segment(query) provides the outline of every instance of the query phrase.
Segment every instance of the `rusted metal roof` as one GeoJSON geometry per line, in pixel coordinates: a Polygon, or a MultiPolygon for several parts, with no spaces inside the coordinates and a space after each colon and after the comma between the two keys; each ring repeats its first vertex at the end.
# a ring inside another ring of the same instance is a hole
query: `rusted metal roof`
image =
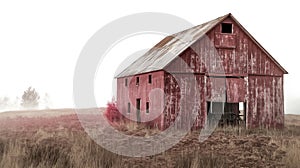
{"type": "Polygon", "coordinates": [[[116,76],[116,78],[134,75],[163,69],[166,66],[173,60],[182,52],[190,46],[204,35],[216,25],[223,20],[227,18],[230,14],[226,15],[218,18],[197,26],[191,28],[174,34],[166,37],[157,44],[142,56],[140,57],[122,72],[116,76]]]}

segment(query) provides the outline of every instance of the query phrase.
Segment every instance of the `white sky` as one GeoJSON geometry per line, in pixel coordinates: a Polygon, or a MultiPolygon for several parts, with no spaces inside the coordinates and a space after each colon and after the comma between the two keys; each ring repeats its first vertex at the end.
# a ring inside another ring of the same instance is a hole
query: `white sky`
{"type": "MultiPolygon", "coordinates": [[[[17,96],[21,96],[24,90],[29,86],[33,86],[41,95],[47,91],[55,108],[68,107],[73,107],[73,74],[77,59],[83,46],[92,35],[103,26],[116,19],[127,15],[142,12],[160,12],[172,14],[183,18],[196,25],[231,12],[240,22],[271,54],[290,73],[285,78],[285,102],[286,113],[299,113],[300,89],[298,89],[300,68],[298,60],[298,48],[300,36],[298,18],[300,11],[297,1],[261,1],[255,0],[243,1],[239,0],[205,1],[160,1],[156,0],[148,1],[133,0],[123,1],[60,1],[56,0],[48,1],[33,0],[22,1],[11,0],[0,2],[0,75],[1,79],[0,90],[0,97],[7,96],[13,99],[17,96]]],[[[133,37],[123,41],[110,51],[107,56],[112,55],[120,55],[120,61],[135,52],[151,47],[160,40],[163,36],[147,34],[133,37]]],[[[101,105],[105,104],[111,95],[109,90],[101,96],[100,89],[96,87],[97,102],[101,105]]],[[[112,71],[113,73],[119,64],[111,62],[112,71]]]]}

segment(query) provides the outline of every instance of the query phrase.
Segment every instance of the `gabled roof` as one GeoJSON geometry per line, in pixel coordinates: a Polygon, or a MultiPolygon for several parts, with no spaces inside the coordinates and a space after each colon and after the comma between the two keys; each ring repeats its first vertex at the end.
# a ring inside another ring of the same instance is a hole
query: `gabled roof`
{"type": "Polygon", "coordinates": [[[163,69],[181,53],[202,37],[218,24],[230,16],[245,32],[252,39],[279,67],[285,74],[287,71],[267,52],[248,32],[230,13],[218,18],[202,24],[185,30],[166,37],[157,44],[142,56],[140,57],[124,70],[115,77],[117,78],[139,74],[155,71],[163,69]]]}

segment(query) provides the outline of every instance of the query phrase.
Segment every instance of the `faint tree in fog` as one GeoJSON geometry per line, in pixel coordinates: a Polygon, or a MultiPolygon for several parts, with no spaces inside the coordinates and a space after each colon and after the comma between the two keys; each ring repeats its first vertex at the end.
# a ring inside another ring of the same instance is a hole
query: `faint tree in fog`
{"type": "Polygon", "coordinates": [[[50,97],[48,93],[45,93],[44,97],[43,98],[43,104],[44,108],[49,109],[51,108],[52,104],[50,97]]]}
{"type": "Polygon", "coordinates": [[[21,101],[20,97],[16,96],[16,97],[13,102],[13,107],[18,108],[20,107],[20,103],[21,101]]]}
{"type": "Polygon", "coordinates": [[[25,108],[34,108],[39,106],[39,101],[40,97],[38,93],[34,88],[30,87],[25,91],[24,92],[22,96],[22,100],[21,105],[22,106],[25,108]]]}
{"type": "Polygon", "coordinates": [[[0,109],[5,109],[10,105],[9,101],[10,101],[8,97],[4,97],[0,98],[0,109]]]}

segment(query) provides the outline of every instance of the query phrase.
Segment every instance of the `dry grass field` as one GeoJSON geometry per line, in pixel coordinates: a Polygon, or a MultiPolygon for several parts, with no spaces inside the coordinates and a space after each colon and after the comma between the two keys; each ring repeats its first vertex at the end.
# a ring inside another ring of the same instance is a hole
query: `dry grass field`
{"type": "MultiPolygon", "coordinates": [[[[60,109],[58,110],[47,110],[0,113],[0,167],[6,168],[20,168],[27,167],[34,168],[38,167],[42,168],[47,167],[63,168],[70,167],[78,168],[87,167],[92,168],[105,167],[185,167],[187,168],[215,167],[299,167],[300,157],[300,116],[296,115],[286,115],[286,127],[282,130],[273,130],[258,129],[252,130],[240,129],[232,127],[218,128],[205,142],[201,143],[198,141],[199,131],[193,131],[172,148],[162,153],[152,156],[140,158],[134,158],[117,155],[105,149],[98,145],[85,133],[73,109],[60,109]]],[[[154,129],[150,130],[137,125],[122,125],[122,130],[129,134],[133,134],[139,136],[148,136],[158,131],[154,129]]],[[[91,125],[95,119],[89,109],[87,110],[86,117],[90,118],[91,125]]],[[[100,112],[104,109],[96,109],[100,112]]]]}

